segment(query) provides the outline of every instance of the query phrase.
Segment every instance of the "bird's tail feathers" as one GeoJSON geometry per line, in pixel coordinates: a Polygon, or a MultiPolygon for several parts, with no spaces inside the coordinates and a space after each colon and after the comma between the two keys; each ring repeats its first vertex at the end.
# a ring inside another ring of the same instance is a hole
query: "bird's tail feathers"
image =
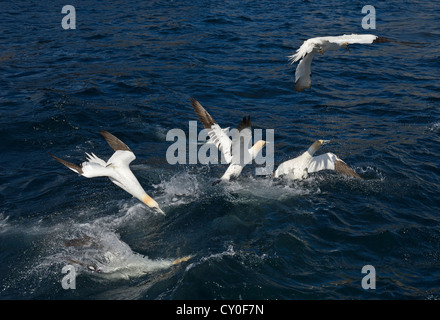
{"type": "Polygon", "coordinates": [[[86,152],[87,158],[88,161],[91,162],[99,164],[103,166],[107,166],[107,163],[103,160],[98,157],[93,153],[90,154],[86,152]]]}
{"type": "Polygon", "coordinates": [[[298,61],[302,58],[302,55],[299,54],[298,49],[297,53],[296,53],[292,55],[288,56],[288,61],[289,59],[290,64],[292,64],[298,61]]]}

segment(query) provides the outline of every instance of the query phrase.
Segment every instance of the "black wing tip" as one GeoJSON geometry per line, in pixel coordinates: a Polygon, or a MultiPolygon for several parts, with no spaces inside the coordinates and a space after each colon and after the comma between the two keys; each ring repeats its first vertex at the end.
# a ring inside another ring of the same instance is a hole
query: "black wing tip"
{"type": "Polygon", "coordinates": [[[242,118],[242,119],[237,128],[240,131],[244,129],[249,128],[250,130],[251,126],[251,122],[249,114],[246,118],[246,116],[242,118]]]}
{"type": "Polygon", "coordinates": [[[198,117],[200,121],[206,129],[210,129],[216,122],[206,110],[199,102],[199,101],[192,97],[191,98],[191,102],[194,110],[198,117]]]}
{"type": "Polygon", "coordinates": [[[206,115],[207,112],[197,99],[191,97],[191,103],[195,112],[199,115],[206,115]]]}
{"type": "Polygon", "coordinates": [[[101,135],[105,136],[106,135],[110,135],[112,134],[107,131],[102,129],[99,130],[101,131],[99,131],[101,135]]]}
{"type": "Polygon", "coordinates": [[[427,45],[424,43],[410,42],[404,41],[400,41],[384,37],[382,37],[378,36],[374,41],[373,39],[373,43],[396,43],[402,45],[419,48],[425,47],[427,45]]]}
{"type": "Polygon", "coordinates": [[[48,153],[49,155],[56,160],[62,163],[61,161],[65,161],[63,160],[49,152],[48,153]]]}
{"type": "Polygon", "coordinates": [[[100,133],[104,138],[113,150],[116,151],[120,150],[124,151],[128,151],[132,152],[132,150],[123,142],[115,136],[109,132],[102,129],[100,129],[100,133]]]}
{"type": "Polygon", "coordinates": [[[77,165],[64,160],[54,155],[49,152],[49,155],[57,161],[70,169],[74,170],[75,171],[79,174],[82,175],[83,173],[81,166],[79,166],[77,165]]]}
{"type": "Polygon", "coordinates": [[[195,108],[199,108],[201,105],[200,103],[196,98],[192,97],[190,98],[192,106],[195,108]]]}
{"type": "Polygon", "coordinates": [[[109,138],[117,138],[114,135],[107,131],[103,129],[100,129],[99,133],[106,139],[109,138]]]}
{"type": "Polygon", "coordinates": [[[363,180],[362,177],[349,166],[343,161],[341,160],[337,160],[335,164],[335,170],[342,174],[356,179],[363,180]]]}
{"type": "Polygon", "coordinates": [[[212,186],[214,186],[218,184],[223,180],[220,179],[215,181],[212,183],[212,186]]]}
{"type": "Polygon", "coordinates": [[[391,42],[391,40],[385,37],[377,36],[376,39],[373,40],[373,43],[384,43],[391,42]]]}

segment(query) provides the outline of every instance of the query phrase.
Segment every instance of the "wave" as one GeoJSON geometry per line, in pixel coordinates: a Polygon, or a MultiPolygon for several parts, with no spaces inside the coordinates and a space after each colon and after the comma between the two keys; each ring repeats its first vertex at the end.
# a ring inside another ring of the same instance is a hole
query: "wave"
{"type": "Polygon", "coordinates": [[[116,202],[72,211],[72,209],[56,213],[51,219],[10,220],[0,213],[0,234],[5,242],[5,246],[17,247],[26,247],[24,251],[11,251],[14,256],[10,263],[8,273],[2,276],[3,280],[0,289],[0,294],[4,297],[15,291],[22,297],[34,297],[39,295],[39,288],[44,287],[45,293],[53,292],[59,294],[64,294],[60,281],[63,277],[62,268],[68,265],[74,266],[77,277],[83,277],[108,281],[125,280],[153,275],[158,272],[172,268],[176,269],[179,264],[189,260],[192,256],[182,256],[178,254],[151,258],[147,255],[132,249],[130,244],[121,237],[120,230],[127,228],[135,232],[139,231],[134,226],[142,227],[151,219],[158,218],[140,204],[130,201],[116,202]],[[106,210],[107,205],[120,207],[110,215],[106,210]]]}
{"type": "Polygon", "coordinates": [[[437,123],[434,123],[429,126],[428,125],[428,130],[435,133],[439,133],[440,131],[440,122],[435,122],[437,123]]]}
{"type": "MultiPolygon", "coordinates": [[[[249,208],[259,208],[275,204],[282,209],[285,205],[292,206],[291,199],[322,194],[322,188],[334,190],[332,186],[344,179],[331,173],[312,176],[305,181],[292,181],[278,180],[263,176],[254,176],[247,172],[233,181],[212,186],[212,182],[219,173],[216,167],[212,168],[205,166],[181,167],[174,171],[164,171],[138,164],[135,169],[142,178],[152,177],[159,182],[152,184],[152,196],[161,204],[168,217],[156,214],[136,199],[112,200],[106,203],[90,202],[73,207],[69,206],[53,214],[48,219],[10,220],[5,214],[0,214],[0,235],[7,230],[11,236],[25,242],[19,245],[32,249],[33,254],[19,257],[6,286],[0,290],[0,294],[12,287],[20,287],[20,283],[27,283],[26,296],[36,295],[35,289],[44,284],[45,290],[49,290],[47,282],[53,283],[57,290],[63,292],[59,281],[63,276],[61,269],[68,264],[74,266],[78,276],[109,283],[137,278],[151,283],[168,279],[186,267],[185,271],[178,277],[185,277],[186,272],[194,272],[194,268],[218,262],[222,263],[229,258],[236,260],[246,268],[262,262],[267,256],[248,251],[244,248],[237,249],[231,244],[218,252],[206,252],[203,246],[193,246],[205,237],[206,231],[220,238],[226,238],[235,233],[249,233],[255,230],[254,221],[234,213],[230,208],[244,205],[249,208]],[[228,210],[215,212],[212,216],[204,214],[205,230],[190,236],[186,245],[180,246],[173,234],[177,230],[181,230],[181,221],[187,221],[189,216],[197,214],[197,210],[187,210],[188,205],[195,204],[202,207],[208,204],[218,203],[228,210]],[[181,267],[174,267],[190,259],[189,264],[183,263],[181,267]],[[233,206],[224,205],[224,201],[229,202],[233,206]],[[187,252],[180,255],[180,249],[187,252]]],[[[381,172],[373,167],[360,168],[361,174],[373,176],[374,181],[381,180],[381,172]]],[[[358,185],[360,189],[365,189],[365,183],[345,179],[345,184],[358,185]]]]}
{"type": "Polygon", "coordinates": [[[4,232],[8,231],[10,226],[8,222],[9,217],[7,215],[6,217],[2,214],[4,213],[0,213],[0,234],[4,233],[4,232]]]}
{"type": "Polygon", "coordinates": [[[144,275],[168,268],[175,264],[176,259],[151,259],[144,255],[134,252],[127,243],[121,240],[118,234],[109,230],[96,232],[96,230],[92,230],[91,235],[85,233],[78,237],[63,241],[64,249],[56,258],[65,260],[65,263],[70,263],[76,266],[80,272],[87,272],[110,280],[129,279],[144,276],[144,275]]]}
{"type": "Polygon", "coordinates": [[[201,176],[197,173],[193,174],[185,170],[177,173],[164,179],[159,183],[153,186],[160,195],[158,196],[156,201],[163,203],[165,208],[170,207],[175,207],[187,204],[198,200],[202,195],[206,193],[206,186],[201,176]]]}
{"type": "Polygon", "coordinates": [[[190,263],[185,269],[185,273],[196,267],[203,264],[208,263],[213,263],[218,262],[228,257],[237,259],[243,264],[248,264],[252,266],[257,264],[262,263],[268,258],[268,254],[263,254],[259,255],[253,252],[248,252],[245,250],[240,250],[234,249],[234,244],[228,243],[226,249],[220,252],[216,253],[212,253],[202,257],[197,261],[190,263]]]}

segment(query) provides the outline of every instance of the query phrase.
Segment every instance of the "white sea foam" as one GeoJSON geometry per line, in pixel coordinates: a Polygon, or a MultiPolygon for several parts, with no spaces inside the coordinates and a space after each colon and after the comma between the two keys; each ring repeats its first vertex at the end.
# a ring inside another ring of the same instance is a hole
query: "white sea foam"
{"type": "Polygon", "coordinates": [[[240,196],[233,201],[239,202],[256,201],[256,200],[263,201],[270,201],[274,200],[281,201],[290,198],[303,195],[320,193],[320,190],[312,177],[306,181],[300,181],[274,180],[268,177],[255,177],[251,176],[249,177],[243,177],[238,180],[234,180],[223,184],[226,193],[239,195],[240,196]]]}
{"type": "Polygon", "coordinates": [[[185,270],[186,272],[197,266],[205,263],[209,263],[221,261],[225,258],[230,257],[236,258],[243,265],[254,265],[262,262],[267,258],[267,254],[257,255],[256,253],[243,250],[234,249],[234,245],[230,243],[227,246],[226,250],[222,251],[218,253],[213,253],[206,256],[201,257],[198,261],[193,262],[188,265],[185,270]]]}
{"type": "Polygon", "coordinates": [[[85,239],[83,246],[66,246],[63,254],[66,262],[71,262],[83,271],[92,271],[92,273],[110,279],[128,279],[145,275],[145,274],[168,268],[172,265],[174,259],[160,259],[154,260],[133,251],[128,244],[121,240],[118,234],[109,230],[104,231],[100,230],[94,230],[88,227],[79,239],[85,239]]]}
{"type": "Polygon", "coordinates": [[[99,219],[89,223],[76,223],[64,228],[64,230],[60,230],[55,234],[45,236],[43,242],[44,246],[37,264],[32,267],[31,273],[38,274],[43,274],[50,267],[58,266],[59,271],[62,266],[69,264],[75,266],[77,274],[86,273],[90,275],[95,275],[109,280],[128,279],[138,277],[164,269],[170,268],[175,260],[174,258],[164,258],[152,259],[142,254],[133,251],[127,243],[120,239],[120,235],[111,228],[106,228],[104,220],[99,219]]]}
{"type": "Polygon", "coordinates": [[[164,179],[158,184],[154,186],[160,194],[156,199],[157,203],[163,204],[164,208],[171,207],[176,207],[196,201],[203,195],[204,189],[200,182],[199,183],[200,176],[196,174],[192,174],[186,171],[182,171],[164,179]]]}
{"type": "Polygon", "coordinates": [[[375,180],[383,181],[385,180],[385,176],[384,173],[377,168],[370,166],[366,166],[368,167],[362,167],[356,168],[356,171],[363,176],[367,176],[375,180]]]}
{"type": "Polygon", "coordinates": [[[9,230],[10,224],[8,222],[9,217],[7,215],[6,217],[2,214],[4,213],[0,213],[0,234],[9,230]]]}
{"type": "Polygon", "coordinates": [[[427,128],[432,132],[435,132],[436,133],[440,132],[440,122],[437,122],[432,124],[427,128]]]}

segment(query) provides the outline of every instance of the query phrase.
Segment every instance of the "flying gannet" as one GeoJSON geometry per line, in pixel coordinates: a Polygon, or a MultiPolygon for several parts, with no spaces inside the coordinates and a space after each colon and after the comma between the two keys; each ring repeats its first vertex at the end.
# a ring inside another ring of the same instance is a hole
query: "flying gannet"
{"type": "Polygon", "coordinates": [[[342,174],[361,179],[361,177],[342,160],[332,153],[326,153],[318,156],[314,156],[315,153],[321,146],[330,142],[330,140],[317,140],[310,146],[306,152],[295,158],[282,163],[278,167],[274,173],[274,178],[283,177],[295,180],[300,180],[308,178],[309,174],[323,170],[334,170],[342,174]]]}
{"type": "Polygon", "coordinates": [[[352,34],[350,35],[317,37],[306,40],[296,52],[296,53],[288,57],[292,64],[300,60],[295,73],[295,91],[299,92],[303,90],[311,87],[311,64],[313,59],[317,52],[324,54],[325,51],[334,50],[338,49],[340,47],[345,47],[347,50],[349,44],[368,44],[375,43],[392,42],[389,39],[370,34],[352,34]]]}
{"type": "Polygon", "coordinates": [[[112,182],[144,203],[149,207],[162,214],[166,215],[160,208],[157,202],[146,193],[129,167],[129,164],[136,159],[135,155],[126,144],[113,135],[106,131],[100,130],[101,135],[102,135],[115,152],[114,153],[107,162],[97,157],[94,153],[90,154],[86,153],[88,161],[84,162],[79,166],[61,159],[51,154],[50,155],[56,160],[66,166],[73,171],[87,178],[100,177],[108,177],[112,182]]]}
{"type": "Polygon", "coordinates": [[[192,105],[201,122],[208,131],[209,138],[221,152],[226,162],[229,166],[221,178],[213,183],[214,185],[222,181],[228,181],[232,178],[238,177],[241,173],[245,165],[251,163],[262,149],[266,142],[262,140],[257,141],[250,149],[245,145],[246,141],[250,142],[252,137],[250,117],[244,117],[238,125],[237,130],[232,139],[228,136],[229,128],[222,129],[213,119],[211,116],[197,100],[192,99],[192,105]]]}

